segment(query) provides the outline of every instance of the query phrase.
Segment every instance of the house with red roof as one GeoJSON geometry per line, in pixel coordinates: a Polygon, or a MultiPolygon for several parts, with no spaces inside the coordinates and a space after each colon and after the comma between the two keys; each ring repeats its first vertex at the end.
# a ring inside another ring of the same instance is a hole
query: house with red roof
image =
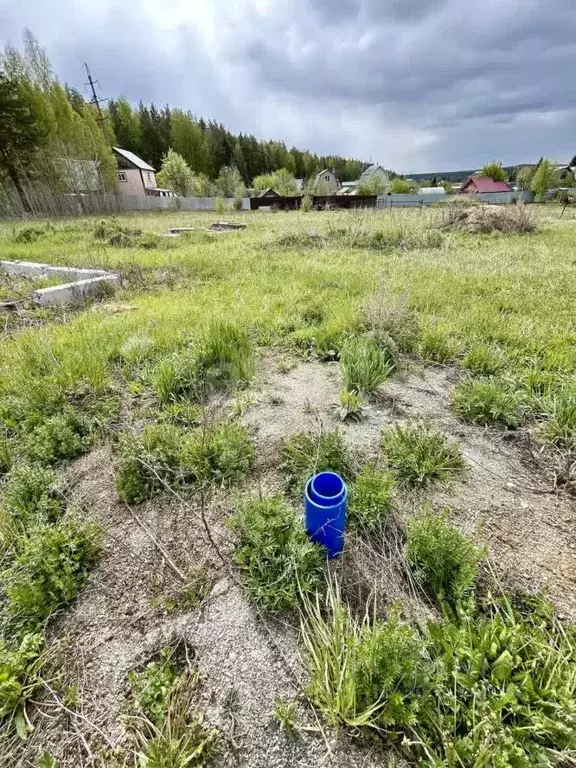
{"type": "Polygon", "coordinates": [[[461,186],[460,191],[461,194],[493,193],[511,192],[511,187],[507,182],[495,181],[490,178],[477,175],[471,175],[465,180],[461,186]]]}

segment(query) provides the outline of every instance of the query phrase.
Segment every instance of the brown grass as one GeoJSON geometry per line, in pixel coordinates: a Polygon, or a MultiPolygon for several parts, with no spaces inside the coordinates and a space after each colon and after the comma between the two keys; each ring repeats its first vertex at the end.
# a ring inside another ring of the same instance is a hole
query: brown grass
{"type": "Polygon", "coordinates": [[[518,204],[506,206],[479,205],[469,206],[453,205],[449,204],[447,208],[444,227],[448,229],[453,229],[469,233],[489,233],[496,232],[519,233],[532,233],[537,231],[538,227],[535,218],[524,205],[518,204]]]}

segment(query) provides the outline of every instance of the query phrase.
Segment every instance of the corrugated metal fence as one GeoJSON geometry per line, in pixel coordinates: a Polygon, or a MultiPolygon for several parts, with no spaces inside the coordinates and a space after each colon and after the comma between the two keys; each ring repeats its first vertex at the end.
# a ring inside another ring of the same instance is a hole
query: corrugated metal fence
{"type": "MultiPolygon", "coordinates": [[[[463,199],[464,195],[450,195],[439,193],[431,195],[406,194],[388,195],[379,196],[377,206],[380,209],[384,209],[396,207],[414,207],[419,208],[440,202],[449,202],[457,198],[463,199]]],[[[513,191],[504,193],[484,193],[469,195],[465,196],[468,199],[491,204],[510,204],[518,202],[533,202],[535,196],[533,192],[525,191],[513,191]]]]}

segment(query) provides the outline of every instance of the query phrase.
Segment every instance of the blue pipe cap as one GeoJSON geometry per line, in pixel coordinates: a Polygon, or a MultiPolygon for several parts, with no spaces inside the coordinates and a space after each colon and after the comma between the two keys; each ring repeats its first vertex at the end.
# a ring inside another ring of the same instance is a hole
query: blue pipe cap
{"type": "Polygon", "coordinates": [[[340,554],[343,548],[346,517],[348,491],[345,482],[338,474],[331,472],[322,472],[310,478],[306,484],[305,491],[305,512],[307,533],[312,541],[325,547],[330,558],[340,554]]]}

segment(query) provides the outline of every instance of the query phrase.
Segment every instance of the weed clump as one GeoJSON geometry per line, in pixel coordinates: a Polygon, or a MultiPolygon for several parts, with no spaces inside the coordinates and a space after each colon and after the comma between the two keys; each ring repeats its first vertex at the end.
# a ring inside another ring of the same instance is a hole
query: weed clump
{"type": "Polygon", "coordinates": [[[331,471],[340,475],[345,479],[350,479],[353,475],[353,461],[338,430],[316,434],[310,433],[298,433],[286,439],[282,448],[280,469],[285,473],[287,485],[290,491],[295,494],[301,494],[309,477],[323,471],[331,471]]]}
{"type": "Polygon", "coordinates": [[[242,506],[231,521],[231,526],[238,536],[238,543],[235,554],[236,561],[243,571],[245,587],[250,597],[268,611],[285,611],[297,608],[303,595],[309,596],[322,589],[323,569],[325,554],[322,548],[310,541],[292,508],[279,495],[249,502],[242,506]]]}
{"type": "Polygon", "coordinates": [[[13,237],[13,242],[19,244],[28,244],[36,241],[46,233],[46,230],[41,227],[29,226],[20,229],[13,237]]]}
{"type": "Polygon", "coordinates": [[[402,484],[410,486],[422,486],[432,481],[439,481],[445,484],[458,472],[465,467],[458,445],[449,442],[444,434],[435,432],[422,423],[414,423],[406,426],[396,425],[383,433],[381,443],[385,463],[402,484]]]}
{"type": "Polygon", "coordinates": [[[408,728],[417,722],[418,694],[427,689],[432,671],[431,665],[426,662],[424,642],[417,632],[401,621],[393,611],[385,622],[366,615],[359,623],[352,617],[347,607],[341,603],[339,588],[331,583],[325,601],[309,599],[304,602],[302,633],[309,679],[307,693],[331,725],[343,724],[355,728],[366,726],[393,731],[403,727],[408,728]]]}
{"type": "Polygon", "coordinates": [[[462,361],[462,366],[469,371],[472,375],[483,376],[490,376],[495,374],[499,371],[503,364],[502,355],[493,347],[482,344],[477,344],[468,351],[462,361]]]}
{"type": "Polygon", "coordinates": [[[12,469],[6,480],[1,501],[2,508],[10,515],[12,519],[21,523],[25,526],[34,522],[55,522],[63,512],[64,502],[61,492],[58,488],[56,476],[52,470],[32,465],[22,464],[16,464],[12,469]]]}
{"type": "Polygon", "coordinates": [[[90,570],[95,561],[98,550],[96,527],[89,525],[80,525],[72,519],[53,526],[42,524],[33,527],[23,542],[19,552],[9,567],[2,572],[1,576],[3,596],[5,601],[4,611],[8,625],[18,633],[35,632],[50,615],[60,606],[71,601],[85,584],[90,570]]]}
{"type": "Polygon", "coordinates": [[[424,583],[429,587],[440,602],[445,602],[454,608],[462,601],[473,594],[478,565],[484,554],[483,550],[474,546],[468,538],[446,522],[446,516],[437,515],[432,512],[424,511],[411,518],[407,527],[407,557],[424,583]]]}
{"type": "Polygon", "coordinates": [[[30,459],[49,466],[73,459],[84,453],[93,442],[90,420],[72,407],[66,407],[59,413],[47,418],[27,435],[24,441],[23,452],[30,459]]]}
{"type": "Polygon", "coordinates": [[[252,377],[254,369],[253,348],[250,337],[246,329],[237,325],[219,320],[209,325],[201,338],[198,353],[198,368],[200,376],[205,383],[215,385],[222,384],[235,386],[247,383],[252,377]]]}
{"type": "Polygon", "coordinates": [[[9,726],[14,724],[17,733],[21,740],[25,740],[31,727],[26,712],[26,703],[42,685],[42,681],[39,675],[40,670],[43,664],[42,651],[44,639],[41,633],[27,633],[11,647],[0,639],[0,669],[2,673],[0,685],[0,719],[9,726]]]}
{"type": "Polygon", "coordinates": [[[546,439],[563,448],[570,450],[576,448],[576,390],[565,387],[545,400],[543,409],[546,416],[546,420],[542,428],[542,434],[546,439]]]}
{"type": "Polygon", "coordinates": [[[516,393],[508,391],[502,383],[496,380],[466,380],[455,387],[452,394],[452,406],[455,413],[465,420],[477,423],[484,426],[501,425],[511,428],[516,428],[520,423],[522,415],[522,406],[521,401],[516,393]]]}
{"type": "Polygon", "coordinates": [[[341,329],[337,329],[324,325],[314,325],[301,328],[293,332],[290,337],[292,342],[296,348],[302,350],[308,354],[313,355],[321,361],[325,362],[338,360],[341,353],[341,348],[345,338],[345,334],[341,329]]]}
{"type": "Polygon", "coordinates": [[[150,768],[166,768],[190,766],[200,768],[216,754],[220,735],[217,729],[207,727],[200,712],[193,704],[199,683],[199,674],[195,670],[179,668],[174,648],[166,648],[159,654],[158,658],[148,663],[143,669],[131,672],[128,677],[129,690],[128,703],[128,723],[136,744],[136,755],[138,764],[150,768]]]}
{"type": "Polygon", "coordinates": [[[344,345],[341,352],[340,361],[345,386],[348,391],[360,393],[374,393],[378,388],[390,375],[394,368],[394,364],[390,362],[385,352],[371,338],[356,337],[348,340],[344,345]]]}
{"type": "Polygon", "coordinates": [[[430,327],[423,332],[421,337],[419,350],[421,357],[425,360],[442,364],[453,362],[458,356],[460,352],[460,346],[458,342],[445,333],[440,327],[430,327]]]}
{"type": "Polygon", "coordinates": [[[392,495],[395,481],[391,473],[381,471],[367,464],[356,477],[350,488],[348,511],[348,519],[351,525],[361,528],[374,528],[384,524],[390,515],[392,507],[392,495]]]}
{"type": "Polygon", "coordinates": [[[409,353],[416,351],[420,337],[420,330],[417,313],[407,307],[407,299],[406,295],[399,297],[390,297],[385,284],[382,280],[377,291],[370,296],[360,308],[360,324],[367,330],[380,334],[384,334],[391,338],[400,351],[409,353]]]}
{"type": "Polygon", "coordinates": [[[196,355],[189,349],[174,353],[170,356],[160,360],[152,367],[148,375],[151,386],[161,404],[167,404],[183,399],[191,399],[199,396],[201,389],[198,360],[196,355]]]}
{"type": "Polygon", "coordinates": [[[343,422],[348,421],[359,421],[363,418],[364,412],[362,397],[356,393],[344,390],[340,393],[339,402],[335,407],[338,418],[343,422]]]}
{"type": "Polygon", "coordinates": [[[144,232],[140,229],[136,229],[122,226],[116,218],[107,219],[103,219],[94,227],[93,235],[96,240],[102,241],[109,245],[124,248],[131,248],[154,249],[158,248],[162,245],[166,246],[158,235],[150,232],[144,232]]]}
{"type": "Polygon", "coordinates": [[[228,484],[240,480],[248,470],[253,460],[254,450],[247,431],[243,425],[233,422],[224,422],[211,426],[187,431],[172,424],[146,425],[140,434],[125,433],[120,436],[117,448],[116,490],[121,498],[129,502],[139,502],[151,498],[167,486],[205,486],[215,484],[228,484]]]}

